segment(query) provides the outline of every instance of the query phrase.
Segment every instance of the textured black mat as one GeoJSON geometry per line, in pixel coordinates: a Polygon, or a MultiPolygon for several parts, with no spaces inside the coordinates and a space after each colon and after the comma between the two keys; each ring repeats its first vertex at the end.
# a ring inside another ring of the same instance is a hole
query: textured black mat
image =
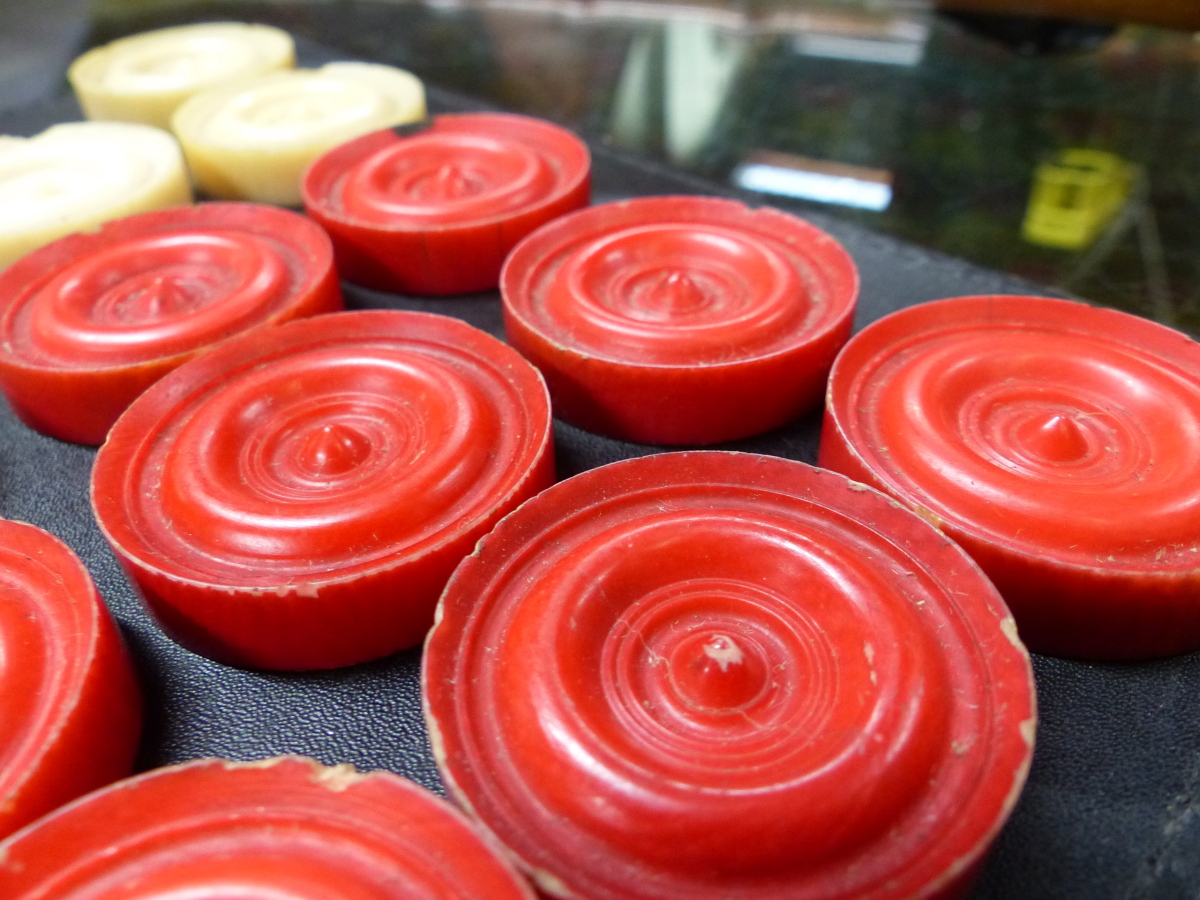
{"type": "MultiPolygon", "coordinates": [[[[974,896],[981,898],[1200,898],[1200,653],[1143,665],[1099,665],[1035,658],[1041,718],[1035,759],[1027,789],[995,848],[974,896]]],[[[211,755],[247,759],[288,752],[393,771],[440,789],[419,711],[417,650],[374,663],[322,674],[280,675],[236,671],[193,655],[168,640],[145,615],[91,518],[86,492],[93,450],[61,443],[29,431],[0,406],[0,515],[39,524],[68,542],[87,564],[130,644],[144,686],[148,718],[138,766],[145,768],[211,755]]],[[[843,241],[863,276],[857,326],[900,307],[935,298],[975,293],[1030,293],[1033,286],[821,216],[805,215],[843,241]]],[[[664,193],[737,194],[718,185],[594,146],[594,200],[664,193]]],[[[495,334],[501,334],[498,294],[435,300],[380,294],[346,285],[348,306],[418,309],[460,317],[495,334]]],[[[558,422],[555,434],[560,478],[617,459],[654,452],[653,448],[602,439],[558,422]]],[[[815,414],[764,437],[724,446],[814,462],[821,418],[815,414]]],[[[63,96],[0,117],[0,133],[27,134],[80,116],[72,98],[63,96]]],[[[432,111],[481,108],[469,99],[430,90],[432,111]]],[[[320,62],[321,53],[309,47],[306,63],[320,62]]]]}

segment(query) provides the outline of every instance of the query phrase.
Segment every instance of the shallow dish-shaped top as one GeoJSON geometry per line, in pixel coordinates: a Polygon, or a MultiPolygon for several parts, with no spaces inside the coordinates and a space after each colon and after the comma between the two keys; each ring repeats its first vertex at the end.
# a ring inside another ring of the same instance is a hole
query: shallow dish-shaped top
{"type": "Polygon", "coordinates": [[[303,192],[306,211],[324,225],[334,239],[340,270],[347,279],[379,289],[422,294],[449,294],[494,289],[505,257],[524,236],[545,222],[588,203],[590,187],[590,155],[585,144],[568,130],[536,118],[498,113],[439,115],[431,123],[369,134],[336,148],[317,160],[304,176],[303,192]]]}
{"type": "Polygon", "coordinates": [[[296,756],[252,762],[201,760],[143,774],[81,799],[0,845],[0,893],[8,900],[74,900],[81,897],[364,898],[387,900],[452,897],[467,900],[534,900],[530,888],[463,816],[425,789],[387,772],[359,774],[349,765],[329,767],[296,756]]]}
{"type": "Polygon", "coordinates": [[[622,439],[665,444],[700,444],[745,437],[780,425],[818,403],[833,356],[849,335],[858,291],[858,274],[848,254],[831,236],[797,218],[772,209],[752,209],[733,201],[703,197],[655,197],[602,205],[562,217],[535,232],[512,252],[500,280],[509,341],[544,372],[559,416],[586,429],[622,439]]]}
{"type": "Polygon", "coordinates": [[[962,551],[916,515],[866,487],[799,463],[748,454],[695,452],[644,457],[592,470],[549,488],[503,521],[459,567],[444,593],[423,662],[423,690],[434,753],[448,788],[512,851],[545,891],[556,896],[617,900],[944,897],[961,888],[1018,798],[1031,757],[1035,715],[1029,660],[999,595],[962,551]]]}
{"type": "Polygon", "coordinates": [[[821,464],[891,492],[930,519],[969,551],[1005,596],[1030,647],[1043,653],[1102,658],[1139,658],[1200,647],[1200,382],[1200,345],[1178,332],[1128,314],[1055,299],[1014,296],[980,296],[936,301],[897,312],[867,327],[846,346],[832,372],[820,454],[821,464]]]}
{"type": "Polygon", "coordinates": [[[166,630],[195,650],[238,665],[291,669],[324,668],[366,660],[419,642],[429,626],[437,597],[455,565],[501,516],[553,480],[548,397],[536,371],[504,344],[458,320],[417,312],[365,311],[315,317],[243,336],[196,358],[154,385],[118,421],[96,459],[91,486],[96,519],[166,630]]]}

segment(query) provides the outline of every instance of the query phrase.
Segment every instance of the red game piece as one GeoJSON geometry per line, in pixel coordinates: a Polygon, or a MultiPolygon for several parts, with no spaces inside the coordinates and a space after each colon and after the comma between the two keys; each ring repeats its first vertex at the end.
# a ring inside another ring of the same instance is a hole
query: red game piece
{"type": "Polygon", "coordinates": [[[85,567],[70,549],[52,534],[28,524],[0,519],[0,724],[0,839],[69,800],[128,774],[132,767],[141,725],[141,700],[133,672],[118,633],[85,567]]]}
{"type": "Polygon", "coordinates": [[[115,419],[143,390],[197,352],[233,334],[343,307],[329,240],[318,225],[293,212],[255,204],[209,203],[144,213],[107,223],[96,231],[70,235],[37,250],[0,272],[0,383],[17,415],[32,428],[62,440],[100,445],[115,419]]]}
{"type": "Polygon", "coordinates": [[[779,900],[799,897],[835,900],[958,896],[1018,798],[1030,763],[1036,721],[1030,662],[1001,598],[964,552],[916,515],[871,489],[801,463],[750,454],[692,452],[649,456],[595,469],[551,487],[501,522],[449,581],[424,657],[423,686],[432,745],[446,785],[513,853],[546,894],[583,900],[779,900]]]}
{"type": "Polygon", "coordinates": [[[567,130],[536,118],[498,113],[439,115],[424,129],[410,126],[376,132],[349,142],[325,154],[310,167],[303,181],[304,207],[332,236],[340,272],[350,281],[388,292],[442,295],[495,289],[502,263],[512,248],[531,231],[555,217],[587,205],[590,194],[590,155],[585,144],[567,130]]]}
{"type": "Polygon", "coordinates": [[[962,545],[991,578],[1014,612],[1023,640],[1035,651],[1073,657],[1134,660],[1200,648],[1200,389],[1200,346],[1183,334],[1129,314],[1063,300],[1014,296],[979,296],[925,303],[884,317],[854,337],[837,360],[831,377],[820,455],[822,465],[894,494],[962,545]]]}
{"type": "Polygon", "coordinates": [[[240,666],[273,669],[329,668],[364,661],[416,644],[424,637],[446,578],[498,519],[554,480],[550,410],[544,385],[535,370],[503,343],[458,320],[417,312],[367,311],[320,316],[246,336],[200,356],[154,386],[123,414],[96,458],[92,486],[95,514],[114,550],[164,629],[197,652],[240,666]]]}
{"type": "Polygon", "coordinates": [[[818,404],[834,355],[849,336],[858,290],[858,275],[852,259],[831,236],[799,219],[772,209],[753,210],[733,201],[704,197],[653,197],[593,207],[551,223],[526,239],[508,259],[501,280],[508,340],[546,376],[557,415],[586,430],[622,439],[655,444],[707,444],[749,436],[781,425],[818,404]]]}

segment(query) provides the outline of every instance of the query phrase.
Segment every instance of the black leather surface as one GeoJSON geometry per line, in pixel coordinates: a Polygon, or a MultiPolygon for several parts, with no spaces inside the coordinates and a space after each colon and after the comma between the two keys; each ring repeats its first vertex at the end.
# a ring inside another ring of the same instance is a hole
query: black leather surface
{"type": "MultiPolygon", "coordinates": [[[[1142,665],[1100,665],[1035,658],[1041,718],[1035,759],[1027,789],[995,848],[974,895],[980,898],[1200,898],[1200,653],[1142,665]]],[[[93,450],[57,442],[26,429],[3,406],[0,410],[0,515],[39,524],[66,540],[88,565],[129,643],[145,689],[148,719],[138,765],[145,768],[211,755],[247,759],[288,752],[398,772],[430,787],[439,788],[419,710],[417,650],[377,662],[328,673],[285,675],[236,671],[193,655],[168,640],[146,616],[92,521],[86,493],[93,450]]],[[[806,216],[841,239],[858,264],[863,281],[857,326],[904,305],[957,294],[1037,292],[1030,285],[821,216],[806,216]]],[[[597,146],[593,150],[596,201],[653,193],[701,192],[735,196],[735,191],[597,146]]],[[[436,300],[387,295],[346,286],[348,306],[420,309],[458,316],[495,334],[501,334],[498,294],[436,300]]],[[[558,423],[555,431],[559,477],[618,459],[653,452],[653,448],[606,440],[558,423]]],[[[815,414],[769,435],[727,446],[815,462],[820,420],[815,414]]],[[[0,118],[0,133],[28,134],[79,115],[72,99],[62,96],[0,118]]],[[[433,111],[480,107],[466,99],[431,90],[433,111]]]]}

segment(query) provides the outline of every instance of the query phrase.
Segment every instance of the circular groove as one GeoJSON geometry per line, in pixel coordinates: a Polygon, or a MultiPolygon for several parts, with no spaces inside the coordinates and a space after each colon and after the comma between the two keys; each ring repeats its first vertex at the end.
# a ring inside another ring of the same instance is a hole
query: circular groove
{"type": "Polygon", "coordinates": [[[377,133],[340,148],[314,168],[306,180],[306,204],[325,216],[360,225],[371,225],[386,230],[422,229],[434,227],[462,227],[519,215],[544,204],[552,204],[576,189],[588,170],[588,150],[572,133],[545,121],[509,114],[479,113],[437,116],[428,127],[414,134],[377,133]]]}
{"type": "Polygon", "coordinates": [[[63,236],[87,231],[104,222],[145,211],[189,203],[192,196],[180,148],[170,135],[149,126],[111,122],[75,122],[55,125],[31,139],[0,137],[0,270],[41,246],[63,236]]]}
{"type": "Polygon", "coordinates": [[[774,354],[819,337],[852,312],[856,283],[851,262],[830,238],[801,220],[768,210],[754,211],[729,200],[698,198],[647,198],[589,208],[544,230],[515,253],[505,285],[506,311],[545,339],[612,362],[645,365],[718,365],[774,354]]]}

